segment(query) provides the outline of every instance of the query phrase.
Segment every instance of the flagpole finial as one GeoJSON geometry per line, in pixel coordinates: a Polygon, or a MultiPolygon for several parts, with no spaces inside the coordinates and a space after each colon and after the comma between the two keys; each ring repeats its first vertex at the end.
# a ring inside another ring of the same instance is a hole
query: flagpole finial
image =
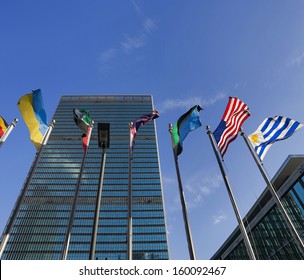
{"type": "Polygon", "coordinates": [[[169,123],[168,128],[169,132],[172,133],[173,129],[172,123],[169,123]]]}
{"type": "Polygon", "coordinates": [[[14,127],[15,127],[18,121],[18,118],[15,118],[13,122],[10,124],[14,127]]]}
{"type": "Polygon", "coordinates": [[[50,125],[50,126],[54,127],[56,121],[54,120],[56,119],[52,119],[50,125]]]}
{"type": "Polygon", "coordinates": [[[90,125],[92,128],[94,124],[94,120],[91,120],[90,125]]]}
{"type": "Polygon", "coordinates": [[[129,125],[130,130],[131,129],[133,124],[133,122],[130,122],[129,125]]]}
{"type": "Polygon", "coordinates": [[[206,127],[207,133],[212,132],[210,130],[210,126],[208,124],[206,127]]]}

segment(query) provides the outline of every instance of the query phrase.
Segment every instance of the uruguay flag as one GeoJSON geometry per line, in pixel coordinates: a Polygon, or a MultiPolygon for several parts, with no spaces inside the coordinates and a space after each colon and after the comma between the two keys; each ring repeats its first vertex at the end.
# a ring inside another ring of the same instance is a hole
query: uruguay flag
{"type": "Polygon", "coordinates": [[[255,132],[249,135],[248,137],[254,147],[254,148],[261,160],[263,160],[267,152],[273,143],[277,141],[286,139],[294,133],[304,125],[299,122],[286,117],[280,116],[273,117],[275,118],[270,117],[265,119],[255,132]]]}

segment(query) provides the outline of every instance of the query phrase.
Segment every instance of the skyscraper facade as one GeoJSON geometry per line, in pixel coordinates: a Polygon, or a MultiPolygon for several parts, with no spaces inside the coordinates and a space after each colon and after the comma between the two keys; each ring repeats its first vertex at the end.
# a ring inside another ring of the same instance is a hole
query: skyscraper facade
{"type": "MultiPolygon", "coordinates": [[[[64,241],[67,230],[83,153],[81,138],[82,133],[73,121],[73,109],[87,109],[95,122],[89,147],[87,153],[76,206],[67,258],[76,260],[89,259],[89,254],[102,155],[102,149],[98,146],[97,123],[110,123],[110,145],[107,152],[101,198],[101,206],[98,226],[96,248],[95,255],[96,259],[127,259],[128,202],[129,123],[143,114],[147,114],[154,110],[152,96],[148,95],[97,95],[95,96],[63,96],[54,115],[56,123],[28,186],[23,188],[21,192],[23,198],[20,203],[16,203],[14,210],[16,214],[14,220],[9,220],[2,236],[2,243],[3,247],[1,259],[60,259],[64,248],[64,241]],[[4,244],[3,240],[8,237],[4,244]]],[[[136,137],[132,163],[132,208],[133,232],[132,259],[169,259],[165,218],[155,120],[141,127],[136,137]]]]}
{"type": "MultiPolygon", "coordinates": [[[[263,260],[295,260],[304,259],[304,257],[301,253],[285,222],[281,213],[267,188],[265,190],[243,220],[247,230],[256,258],[263,260]]],[[[281,199],[283,205],[297,231],[304,241],[304,178],[303,174],[304,170],[304,155],[296,156],[289,156],[272,180],[272,183],[276,189],[278,195],[281,199]]],[[[241,260],[249,258],[242,238],[239,230],[237,227],[211,259],[230,259],[241,260]]]]}

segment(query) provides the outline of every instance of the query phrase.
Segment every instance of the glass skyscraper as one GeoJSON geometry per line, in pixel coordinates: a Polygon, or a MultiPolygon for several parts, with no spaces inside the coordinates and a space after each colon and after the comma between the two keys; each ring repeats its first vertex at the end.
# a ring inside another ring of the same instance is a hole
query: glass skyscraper
{"type": "MultiPolygon", "coordinates": [[[[9,236],[2,253],[1,259],[60,259],[62,252],[83,153],[81,138],[82,133],[73,120],[73,109],[87,109],[95,123],[86,159],[77,202],[71,238],[67,258],[76,260],[89,259],[90,246],[102,154],[102,149],[98,146],[97,123],[110,123],[110,146],[107,150],[104,179],[102,190],[98,232],[95,255],[96,259],[127,259],[128,193],[129,131],[129,123],[143,114],[150,113],[154,110],[152,96],[148,95],[90,95],[88,96],[63,96],[54,115],[56,123],[36,168],[31,181],[27,188],[20,192],[24,195],[20,204],[15,204],[16,217],[13,221],[9,221],[2,237],[9,236]],[[8,229],[10,222],[12,226],[8,229]]],[[[141,127],[136,137],[132,165],[132,201],[133,235],[132,253],[134,259],[169,259],[165,218],[155,120],[141,127]]]]}
{"type": "MultiPolygon", "coordinates": [[[[269,191],[266,189],[259,198],[244,219],[244,223],[247,229],[252,246],[257,259],[266,260],[295,260],[304,259],[293,238],[280,211],[276,205],[269,191]]],[[[282,166],[273,179],[272,183],[275,187],[285,209],[302,239],[304,241],[304,178],[303,174],[304,170],[304,155],[299,156],[290,156],[282,166]]],[[[246,248],[238,228],[234,231],[211,259],[223,259],[236,260],[249,259],[246,248]]]]}

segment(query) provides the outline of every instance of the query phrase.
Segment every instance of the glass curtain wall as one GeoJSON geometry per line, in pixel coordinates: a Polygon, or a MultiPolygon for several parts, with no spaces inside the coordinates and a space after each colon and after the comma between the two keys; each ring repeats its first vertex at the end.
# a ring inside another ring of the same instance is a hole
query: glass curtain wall
{"type": "MultiPolygon", "coordinates": [[[[54,115],[56,124],[26,192],[25,197],[21,204],[7,244],[1,259],[60,259],[70,214],[83,153],[81,138],[82,133],[73,120],[73,109],[87,109],[95,123],[87,155],[77,203],[70,244],[67,258],[78,260],[89,258],[90,245],[102,154],[102,149],[98,147],[97,134],[97,122],[110,123],[110,146],[107,150],[104,179],[103,183],[96,251],[96,259],[127,259],[128,187],[129,135],[129,124],[143,114],[149,113],[154,109],[152,97],[148,95],[102,95],[98,96],[63,96],[54,115]]],[[[167,238],[156,133],[155,120],[141,127],[137,135],[133,154],[132,173],[133,259],[169,259],[168,252],[167,238]]]]}

